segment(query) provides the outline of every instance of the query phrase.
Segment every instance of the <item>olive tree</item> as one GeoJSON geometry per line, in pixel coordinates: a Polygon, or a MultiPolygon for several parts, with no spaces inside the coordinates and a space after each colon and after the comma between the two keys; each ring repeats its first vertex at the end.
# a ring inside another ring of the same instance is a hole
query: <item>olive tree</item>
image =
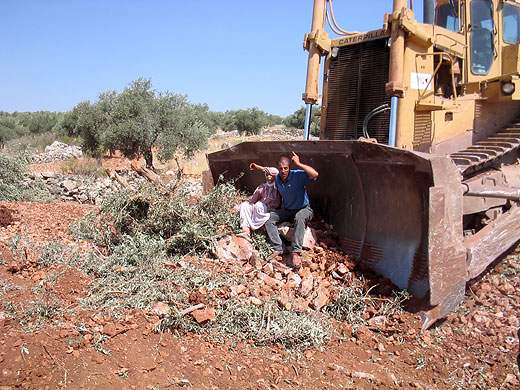
{"type": "Polygon", "coordinates": [[[228,111],[226,123],[224,127],[226,131],[233,130],[237,130],[241,134],[253,135],[254,134],[259,134],[262,128],[268,124],[267,114],[257,108],[249,108],[233,111],[228,111]]]}
{"type": "Polygon", "coordinates": [[[96,104],[82,107],[78,119],[77,125],[79,133],[86,145],[92,145],[87,150],[92,153],[101,150],[120,150],[124,156],[129,158],[144,157],[148,168],[153,168],[153,152],[156,151],[160,159],[170,159],[180,152],[187,156],[191,156],[195,151],[205,147],[211,131],[208,123],[207,106],[190,104],[185,96],[171,93],[158,93],[152,89],[151,80],[139,79],[132,83],[120,93],[114,92],[103,93],[96,104]]]}
{"type": "MultiPolygon", "coordinates": [[[[95,157],[101,157],[105,149],[102,143],[102,134],[106,126],[106,112],[104,112],[100,103],[95,104],[86,101],[80,103],[72,109],[73,116],[75,119],[75,128],[69,131],[74,134],[79,134],[82,140],[82,146],[84,151],[95,157]]],[[[100,97],[100,102],[104,99],[103,93],[100,97]]]]}

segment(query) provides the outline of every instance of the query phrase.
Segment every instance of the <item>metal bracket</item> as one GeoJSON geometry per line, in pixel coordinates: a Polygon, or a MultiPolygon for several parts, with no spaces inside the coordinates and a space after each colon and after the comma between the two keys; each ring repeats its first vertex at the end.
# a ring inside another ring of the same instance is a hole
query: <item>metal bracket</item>
{"type": "Polygon", "coordinates": [[[412,11],[408,9],[401,11],[398,17],[398,22],[401,29],[418,40],[423,44],[428,47],[433,44],[432,36],[428,33],[418,24],[412,11]]]}
{"type": "Polygon", "coordinates": [[[321,55],[327,55],[331,50],[331,40],[328,35],[328,33],[324,31],[318,30],[318,31],[304,34],[304,39],[303,46],[305,50],[309,50],[311,43],[314,43],[320,52],[321,55]]]}

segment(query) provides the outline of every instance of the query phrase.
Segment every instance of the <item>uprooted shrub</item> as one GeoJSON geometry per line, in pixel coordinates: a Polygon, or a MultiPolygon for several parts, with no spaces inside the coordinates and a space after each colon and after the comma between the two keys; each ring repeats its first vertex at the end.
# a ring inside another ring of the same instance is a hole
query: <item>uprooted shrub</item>
{"type": "Polygon", "coordinates": [[[281,308],[274,302],[267,302],[260,306],[256,306],[252,304],[246,304],[235,299],[230,299],[218,306],[215,320],[202,325],[198,324],[188,316],[182,316],[177,313],[168,316],[161,321],[158,331],[174,331],[182,333],[193,332],[208,334],[215,340],[223,340],[228,337],[244,340],[251,340],[257,345],[270,345],[279,344],[290,349],[300,349],[319,346],[325,343],[330,337],[332,333],[331,324],[324,315],[317,313],[298,313],[281,308]]]}
{"type": "Polygon", "coordinates": [[[354,329],[367,323],[366,319],[364,315],[368,308],[374,313],[373,316],[389,316],[398,313],[402,310],[402,306],[409,298],[409,294],[405,291],[394,292],[391,297],[375,297],[370,294],[371,289],[367,290],[363,288],[354,286],[344,286],[338,292],[334,301],[325,307],[324,312],[328,314],[335,319],[349,323],[354,329]]]}
{"type": "Polygon", "coordinates": [[[77,238],[94,240],[98,244],[110,249],[120,244],[123,236],[141,234],[162,238],[169,255],[201,254],[213,251],[219,237],[239,231],[239,223],[238,216],[230,210],[240,200],[240,193],[230,184],[220,184],[197,202],[192,201],[188,193],[178,192],[173,195],[166,195],[151,186],[144,186],[138,191],[123,191],[114,195],[104,202],[98,215],[91,214],[73,226],[72,231],[77,238]]]}
{"type": "Polygon", "coordinates": [[[30,185],[24,183],[26,168],[20,159],[10,157],[0,154],[0,201],[16,201],[27,200],[29,201],[50,200],[51,197],[47,190],[45,190],[43,186],[36,183],[30,185]]]}

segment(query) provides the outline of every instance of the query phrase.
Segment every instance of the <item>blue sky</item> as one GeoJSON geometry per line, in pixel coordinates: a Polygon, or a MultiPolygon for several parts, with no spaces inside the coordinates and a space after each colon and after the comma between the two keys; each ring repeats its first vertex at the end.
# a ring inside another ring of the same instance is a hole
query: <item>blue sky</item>
{"type": "MultiPolygon", "coordinates": [[[[0,0],[0,13],[3,17],[0,30],[2,52],[0,63],[0,111],[69,110],[81,100],[95,100],[99,92],[111,89],[120,90],[137,77],[150,78],[157,90],[187,94],[191,102],[208,103],[211,109],[219,111],[256,106],[263,110],[280,115],[287,115],[302,105],[301,98],[305,83],[306,55],[302,48],[303,34],[311,29],[312,0],[221,0],[0,0]]],[[[334,0],[336,16],[342,27],[351,30],[369,30],[382,26],[384,12],[390,12],[392,2],[388,0],[363,1],[334,0]]]]}

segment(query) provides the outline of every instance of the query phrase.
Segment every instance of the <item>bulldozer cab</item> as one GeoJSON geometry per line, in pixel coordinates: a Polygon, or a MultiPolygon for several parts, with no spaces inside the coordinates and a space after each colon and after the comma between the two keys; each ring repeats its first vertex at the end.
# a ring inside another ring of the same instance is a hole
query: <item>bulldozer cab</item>
{"type": "Polygon", "coordinates": [[[437,0],[435,3],[435,25],[442,27],[454,32],[460,32],[462,28],[463,22],[463,9],[459,0],[437,0]]]}
{"type": "Polygon", "coordinates": [[[331,223],[341,239],[344,250],[359,261],[392,281],[397,287],[409,290],[421,304],[425,328],[443,317],[463,300],[466,283],[477,276],[520,239],[519,206],[520,170],[517,163],[520,140],[520,3],[507,0],[423,0],[423,21],[416,20],[413,2],[394,0],[392,9],[381,17],[381,28],[366,32],[350,32],[337,24],[331,0],[314,0],[311,32],[304,35],[304,48],[309,52],[306,85],[303,97],[309,116],[314,104],[321,102],[320,141],[244,143],[208,156],[213,179],[240,177],[236,184],[245,189],[253,189],[257,183],[247,172],[248,161],[260,160],[273,165],[281,155],[294,150],[320,172],[320,180],[308,187],[312,205],[327,222],[331,223]],[[323,72],[323,85],[319,86],[319,72],[323,72]]]}

